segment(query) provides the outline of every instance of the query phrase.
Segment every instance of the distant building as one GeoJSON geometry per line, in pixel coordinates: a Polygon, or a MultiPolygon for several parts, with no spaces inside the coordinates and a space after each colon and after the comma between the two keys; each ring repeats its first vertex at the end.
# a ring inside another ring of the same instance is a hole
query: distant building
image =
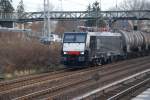
{"type": "Polygon", "coordinates": [[[150,32],[150,21],[143,21],[143,23],[141,25],[141,30],[148,32],[150,32]]]}
{"type": "Polygon", "coordinates": [[[112,28],[115,29],[129,30],[132,30],[133,28],[132,22],[128,20],[121,20],[117,21],[112,24],[112,28]]]}

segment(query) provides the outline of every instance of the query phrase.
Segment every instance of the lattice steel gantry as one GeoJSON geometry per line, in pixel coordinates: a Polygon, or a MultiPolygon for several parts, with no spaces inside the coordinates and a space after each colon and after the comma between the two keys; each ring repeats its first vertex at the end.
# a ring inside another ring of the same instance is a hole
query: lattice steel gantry
{"type": "MultiPolygon", "coordinates": [[[[106,20],[150,20],[150,10],[132,10],[130,11],[101,11],[96,13],[98,13],[98,16],[93,17],[93,15],[97,12],[82,11],[52,11],[50,12],[50,16],[51,20],[74,20],[78,19],[82,20],[91,19],[96,19],[98,17],[102,17],[106,20]]],[[[15,11],[14,13],[0,13],[0,21],[5,21],[22,22],[28,22],[39,21],[43,21],[44,19],[44,12],[26,12],[21,19],[17,19],[17,18],[15,11]]]]}

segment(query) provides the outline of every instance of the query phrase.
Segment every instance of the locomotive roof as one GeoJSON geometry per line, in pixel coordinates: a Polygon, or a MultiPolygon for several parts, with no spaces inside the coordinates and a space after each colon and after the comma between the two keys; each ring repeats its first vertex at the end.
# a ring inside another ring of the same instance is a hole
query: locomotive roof
{"type": "Polygon", "coordinates": [[[121,36],[121,33],[114,32],[116,33],[112,32],[65,32],[65,34],[87,34],[91,36],[121,36]]]}
{"type": "Polygon", "coordinates": [[[89,32],[88,34],[91,36],[121,36],[121,34],[120,33],[108,32],[89,32]]]}
{"type": "Polygon", "coordinates": [[[87,32],[64,32],[64,34],[87,34],[87,32]]]}

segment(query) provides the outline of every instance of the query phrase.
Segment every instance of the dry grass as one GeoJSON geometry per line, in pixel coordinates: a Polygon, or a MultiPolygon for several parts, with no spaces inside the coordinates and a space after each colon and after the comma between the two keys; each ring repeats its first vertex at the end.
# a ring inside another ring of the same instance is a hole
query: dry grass
{"type": "Polygon", "coordinates": [[[30,39],[22,38],[19,33],[14,33],[13,35],[9,33],[0,33],[0,68],[1,66],[4,70],[4,72],[10,73],[16,70],[16,69],[19,70],[28,69],[37,68],[37,69],[42,67],[45,68],[46,68],[51,65],[59,65],[60,59],[60,44],[52,44],[51,46],[45,45],[42,44],[38,41],[34,39],[30,39]]]}

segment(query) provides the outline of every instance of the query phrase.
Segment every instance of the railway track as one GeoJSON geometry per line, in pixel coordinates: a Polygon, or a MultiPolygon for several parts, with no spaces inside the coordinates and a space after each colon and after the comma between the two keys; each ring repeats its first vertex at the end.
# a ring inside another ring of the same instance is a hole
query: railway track
{"type": "MultiPolygon", "coordinates": [[[[81,75],[87,72],[88,73],[93,71],[99,68],[88,68],[90,69],[85,69],[82,71],[83,70],[75,71],[70,71],[69,73],[69,71],[61,73],[55,74],[48,77],[50,78],[43,81],[39,81],[32,84],[25,85],[21,83],[20,83],[16,84],[13,84],[15,88],[8,89],[6,86],[6,90],[5,90],[1,92],[0,93],[0,99],[11,99],[20,95],[22,95],[30,93],[37,91],[36,89],[38,89],[39,90],[38,86],[39,87],[40,87],[41,90],[42,86],[44,89],[48,87],[46,85],[53,87],[54,85],[56,86],[57,84],[61,84],[61,82],[62,82],[64,78],[66,78],[65,81],[68,77],[70,79],[73,77],[71,76],[76,76],[76,74],[78,75],[82,74],[81,75]],[[20,87],[15,86],[17,85],[19,84],[19,86],[21,85],[21,87],[20,87]]],[[[7,86],[9,86],[8,84],[7,86]]]]}
{"type": "MultiPolygon", "coordinates": [[[[36,75],[30,76],[32,75],[28,76],[19,78],[13,80],[9,80],[1,82],[0,83],[0,93],[1,93],[8,90],[9,91],[16,88],[25,86],[36,83],[39,83],[43,81],[49,80],[55,78],[64,76],[70,74],[68,73],[73,73],[71,72],[76,73],[77,71],[78,70],[74,71],[76,70],[73,71],[65,69],[63,69],[59,71],[55,71],[53,72],[47,73],[36,75]]],[[[82,68],[81,70],[83,70],[82,68]]]]}
{"type": "Polygon", "coordinates": [[[113,91],[115,91],[118,93],[114,94],[116,95],[110,96],[111,97],[107,99],[110,100],[114,100],[118,99],[119,100],[124,100],[122,99],[127,100],[132,99],[134,97],[138,95],[138,93],[142,92],[148,88],[150,87],[150,77],[149,79],[150,75],[150,74],[148,75],[147,75],[139,79],[134,80],[134,81],[127,84],[128,83],[124,84],[118,88],[118,90],[114,90],[110,92],[116,93],[113,91]],[[116,91],[120,91],[118,92],[116,91]],[[123,88],[125,89],[122,89],[123,88]]]}
{"type": "Polygon", "coordinates": [[[63,100],[70,99],[77,96],[87,92],[87,91],[91,91],[97,88],[102,87],[103,87],[108,84],[121,79],[136,73],[149,68],[150,64],[150,63],[144,64],[144,62],[142,63],[140,64],[142,65],[138,64],[132,64],[129,69],[130,70],[124,69],[116,71],[115,71],[112,73],[104,74],[106,75],[102,76],[101,75],[99,76],[103,78],[96,79],[96,81],[89,80],[85,82],[84,82],[81,84],[77,84],[66,89],[67,90],[63,89],[62,91],[58,91],[58,92],[51,94],[47,94],[49,95],[45,96],[45,100],[48,96],[50,98],[48,99],[53,98],[57,100],[57,99],[59,100],[59,99],[63,100]],[[135,67],[138,65],[142,67],[142,68],[135,67]]]}
{"type": "MultiPolygon", "coordinates": [[[[24,77],[21,77],[16,79],[4,81],[0,82],[0,91],[4,91],[7,90],[8,85],[9,87],[8,89],[14,88],[17,87],[26,85],[31,84],[37,82],[39,82],[47,79],[48,76],[49,78],[49,76],[58,74],[63,73],[66,71],[69,71],[65,69],[64,69],[60,71],[49,72],[51,73],[46,73],[38,75],[32,75],[24,77]],[[14,86],[10,87],[12,84],[14,86]],[[33,82],[32,81],[33,79],[33,82]]],[[[111,65],[115,65],[117,64],[113,64],[111,65]]],[[[125,63],[127,62],[122,62],[125,63]]]]}
{"type": "Polygon", "coordinates": [[[99,88],[95,90],[83,95],[76,98],[74,99],[78,100],[76,99],[80,99],[82,98],[84,100],[84,99],[93,100],[93,99],[96,100],[100,100],[98,99],[105,100],[129,100],[136,96],[140,93],[144,91],[145,90],[150,87],[150,69],[149,69],[147,70],[146,70],[142,72],[140,72],[136,74],[125,78],[120,80],[107,85],[101,88],[99,88]]]}
{"type": "Polygon", "coordinates": [[[50,74],[49,76],[45,76],[38,79],[39,78],[35,78],[35,80],[31,78],[32,82],[30,82],[30,77],[29,80],[20,81],[20,80],[12,82],[7,82],[7,88],[5,88],[5,86],[1,85],[0,84],[0,88],[2,88],[1,86],[3,86],[3,92],[2,90],[0,93],[0,99],[4,100],[8,100],[12,99],[14,100],[31,99],[31,98],[36,100],[45,98],[43,99],[49,98],[49,99],[53,98],[54,99],[58,99],[60,98],[66,100],[66,98],[69,99],[81,94],[79,91],[82,90],[81,92],[84,93],[98,87],[100,83],[101,87],[107,83],[109,83],[119,79],[120,78],[118,73],[120,73],[120,75],[123,75],[123,71],[126,71],[126,73],[124,73],[124,77],[128,76],[128,69],[131,69],[130,74],[133,74],[142,70],[147,69],[147,67],[145,67],[140,68],[137,70],[138,66],[137,68],[138,64],[140,66],[146,64],[148,64],[150,57],[143,57],[145,58],[141,58],[124,61],[107,65],[100,67],[89,68],[75,71],[67,71],[60,73],[50,74]],[[113,77],[111,76],[114,75],[113,77]],[[47,77],[49,78],[44,78],[47,77]],[[30,83],[25,83],[28,82],[30,83]],[[10,86],[11,88],[8,87],[10,86]],[[92,85],[92,89],[91,87],[92,85]]]}
{"type": "Polygon", "coordinates": [[[52,75],[61,74],[59,73],[63,73],[67,70],[65,69],[61,69],[63,70],[57,71],[46,73],[41,74],[37,75],[33,75],[17,78],[18,79],[8,80],[0,82],[0,92],[1,92],[15,88],[27,85],[32,84],[36,82],[45,81],[43,80],[50,79],[48,78],[52,75]]]}
{"type": "MultiPolygon", "coordinates": [[[[92,85],[97,83],[99,80],[99,74],[100,76],[101,77],[103,77],[103,79],[101,78],[101,80],[102,80],[105,78],[108,80],[110,80],[108,77],[104,77],[108,75],[111,76],[113,73],[122,72],[121,70],[129,69],[131,67],[136,66],[140,63],[141,64],[147,63],[149,61],[147,61],[150,57],[146,57],[144,58],[140,58],[127,61],[120,62],[115,64],[103,66],[102,68],[95,67],[97,68],[92,68],[86,69],[85,73],[82,69],[81,73],[80,71],[75,72],[75,73],[71,72],[72,74],[71,76],[70,73],[66,72],[68,73],[64,78],[64,76],[57,78],[59,79],[55,78],[54,79],[50,81],[46,81],[42,83],[38,82],[24,87],[25,88],[19,88],[21,89],[16,88],[12,91],[9,90],[9,91],[1,93],[0,97],[2,98],[0,99],[12,99],[16,100],[21,99],[32,99],[30,98],[37,100],[35,99],[48,98],[49,96],[52,98],[62,97],[62,94],[63,96],[64,98],[67,93],[66,89],[71,91],[71,88],[69,87],[75,87],[75,86],[84,88],[88,88],[84,86],[81,85],[85,85],[87,83],[92,85]],[[126,65],[126,67],[121,67],[119,66],[124,66],[126,65]],[[130,66],[127,66],[128,64],[129,62],[130,66]],[[61,93],[64,91],[64,94],[61,93]],[[54,84],[49,84],[52,83],[54,84]],[[98,78],[97,76],[98,74],[98,78]],[[137,63],[138,61],[138,64],[137,63]],[[77,73],[78,72],[78,75],[77,73]],[[43,88],[44,87],[46,88],[43,88]]],[[[89,86],[91,85],[86,85],[89,86]]],[[[74,91],[73,89],[72,91],[74,91]]],[[[76,89],[75,91],[77,91],[76,89]]],[[[70,97],[72,97],[71,95],[70,97]]],[[[117,74],[116,75],[117,77],[117,74]]]]}

